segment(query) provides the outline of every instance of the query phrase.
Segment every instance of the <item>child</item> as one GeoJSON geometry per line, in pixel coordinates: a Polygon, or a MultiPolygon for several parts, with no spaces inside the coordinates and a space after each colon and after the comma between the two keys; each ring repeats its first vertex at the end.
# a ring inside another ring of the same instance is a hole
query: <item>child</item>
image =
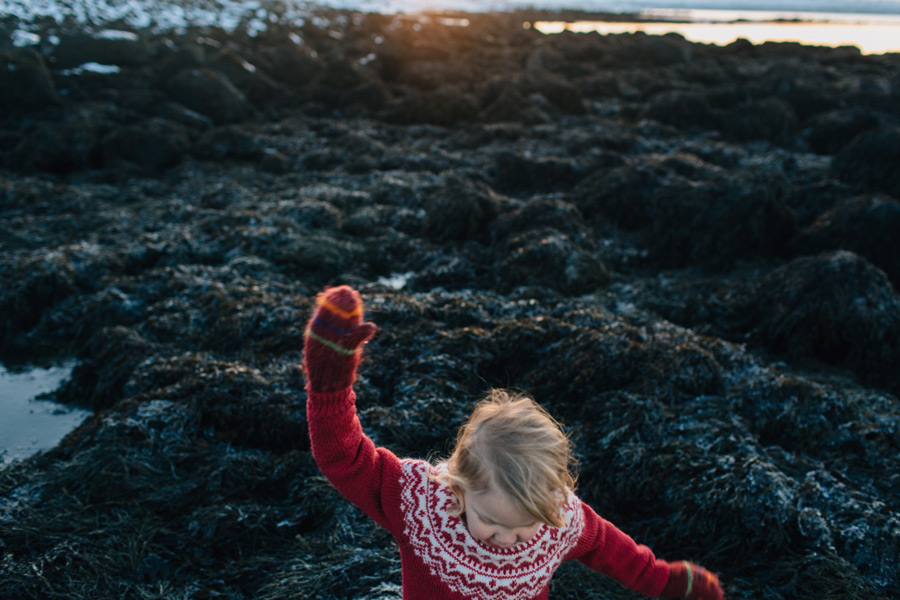
{"type": "Polygon", "coordinates": [[[377,448],[363,432],[355,411],[354,382],[363,344],[375,334],[375,325],[363,321],[363,303],[358,293],[346,285],[321,292],[306,331],[303,364],[307,379],[307,413],[313,455],[323,473],[343,495],[389,531],[397,540],[401,554],[403,598],[407,600],[520,599],[547,599],[550,579],[562,561],[575,559],[650,597],[723,600],[717,576],[690,562],[665,563],[600,516],[574,495],[569,442],[557,423],[533,401],[497,391],[479,405],[461,431],[449,461],[435,466],[420,460],[399,459],[385,448],[377,448]]]}

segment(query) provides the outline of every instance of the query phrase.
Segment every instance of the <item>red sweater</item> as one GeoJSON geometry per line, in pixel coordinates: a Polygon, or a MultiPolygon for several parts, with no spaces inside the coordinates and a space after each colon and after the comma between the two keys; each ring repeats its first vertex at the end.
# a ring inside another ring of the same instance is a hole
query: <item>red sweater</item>
{"type": "Polygon", "coordinates": [[[550,577],[562,561],[575,559],[638,592],[655,597],[661,593],[670,574],[667,562],[655,558],[650,549],[637,543],[570,493],[565,508],[566,524],[559,528],[543,524],[531,540],[507,549],[493,548],[473,538],[462,520],[448,513],[456,501],[450,489],[429,477],[444,467],[417,460],[400,459],[387,449],[378,447],[364,434],[355,410],[355,393],[349,388],[339,393],[308,393],[307,413],[313,456],[325,476],[348,499],[391,533],[398,542],[401,556],[403,600],[547,600],[550,577]]]}

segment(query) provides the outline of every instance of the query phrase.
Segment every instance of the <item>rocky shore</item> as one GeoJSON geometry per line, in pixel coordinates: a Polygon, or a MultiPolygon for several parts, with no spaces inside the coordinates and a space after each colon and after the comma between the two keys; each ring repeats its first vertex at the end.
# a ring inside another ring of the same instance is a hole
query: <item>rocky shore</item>
{"type": "MultiPolygon", "coordinates": [[[[581,496],[664,559],[693,559],[720,573],[728,598],[897,598],[900,587],[900,56],[787,44],[707,46],[674,35],[540,34],[531,24],[549,15],[526,13],[394,16],[336,12],[311,16],[301,27],[272,22],[266,30],[160,32],[41,24],[32,45],[14,44],[17,22],[0,21],[0,359],[7,364],[77,358],[78,364],[57,399],[91,407],[95,414],[54,449],[0,469],[0,598],[400,599],[398,554],[389,537],[339,497],[321,477],[309,453],[299,350],[313,295],[327,284],[349,283],[361,290],[380,333],[369,345],[357,387],[362,422],[374,440],[405,456],[441,456],[472,405],[490,385],[526,389],[564,423],[577,445],[581,496]]],[[[551,584],[554,599],[635,596],[577,565],[566,564],[551,584]]]]}

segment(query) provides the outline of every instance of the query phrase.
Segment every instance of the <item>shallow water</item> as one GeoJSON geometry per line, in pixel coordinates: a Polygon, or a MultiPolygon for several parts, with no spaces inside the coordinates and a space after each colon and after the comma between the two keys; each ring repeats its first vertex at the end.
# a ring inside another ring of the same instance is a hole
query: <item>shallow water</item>
{"type": "Polygon", "coordinates": [[[543,33],[557,33],[564,30],[584,33],[595,31],[602,34],[615,34],[641,31],[653,35],[679,33],[692,42],[726,45],[739,39],[745,39],[755,44],[767,42],[791,42],[830,47],[857,46],[864,55],[900,51],[900,15],[878,15],[823,13],[799,13],[756,11],[674,11],[657,10],[644,13],[647,18],[657,18],[661,21],[631,22],[584,21],[571,23],[557,22],[537,22],[534,26],[543,33]]]}
{"type": "Polygon", "coordinates": [[[726,45],[738,39],[746,39],[755,44],[767,42],[791,42],[828,47],[857,46],[864,55],[900,51],[900,1],[868,2],[864,0],[837,3],[826,0],[795,0],[785,3],[746,3],[728,1],[678,0],[657,1],[549,0],[533,3],[509,1],[449,0],[428,1],[416,0],[333,0],[326,2],[307,2],[303,0],[254,0],[247,2],[232,0],[8,0],[2,4],[4,13],[22,20],[21,27],[11,34],[14,45],[32,45],[40,42],[27,24],[47,18],[60,22],[71,21],[92,26],[116,23],[157,30],[178,30],[191,26],[217,26],[229,31],[241,29],[254,37],[276,23],[300,25],[310,17],[310,11],[321,6],[386,13],[432,10],[460,10],[472,12],[526,8],[542,10],[574,9],[595,12],[639,14],[650,21],[641,23],[581,22],[574,23],[550,22],[536,23],[535,28],[544,33],[557,33],[564,30],[610,34],[644,31],[649,34],[679,33],[692,42],[726,45]]]}
{"type": "Polygon", "coordinates": [[[55,390],[71,373],[74,363],[70,362],[50,367],[36,367],[24,370],[9,371],[0,364],[0,465],[4,465],[14,460],[24,458],[54,446],[70,431],[79,425],[90,412],[85,409],[63,405],[41,397],[55,390]]]}

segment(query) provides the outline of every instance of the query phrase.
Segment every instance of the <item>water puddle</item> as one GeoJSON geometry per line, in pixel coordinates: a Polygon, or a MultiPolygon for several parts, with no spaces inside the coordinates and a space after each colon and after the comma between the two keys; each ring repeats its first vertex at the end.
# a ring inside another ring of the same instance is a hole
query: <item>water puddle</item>
{"type": "Polygon", "coordinates": [[[8,370],[0,364],[0,466],[55,446],[67,433],[79,425],[92,412],[86,409],[59,404],[43,397],[56,389],[70,374],[75,365],[73,361],[55,366],[8,370]]]}

